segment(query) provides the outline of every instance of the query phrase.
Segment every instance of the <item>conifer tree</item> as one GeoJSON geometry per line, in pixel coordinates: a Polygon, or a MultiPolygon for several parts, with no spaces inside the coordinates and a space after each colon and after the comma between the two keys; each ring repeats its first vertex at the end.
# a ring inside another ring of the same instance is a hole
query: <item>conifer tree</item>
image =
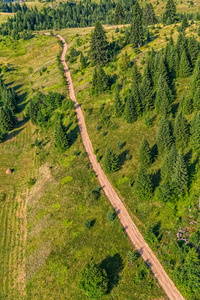
{"type": "Polygon", "coordinates": [[[142,76],[140,72],[136,63],[133,64],[132,78],[133,82],[137,84],[140,84],[142,79],[142,76]]]}
{"type": "Polygon", "coordinates": [[[102,66],[100,66],[97,70],[96,68],[93,75],[92,84],[92,89],[94,93],[98,94],[103,93],[108,90],[109,87],[108,78],[102,66]]]}
{"type": "Polygon", "coordinates": [[[158,147],[158,150],[159,154],[162,154],[167,152],[171,148],[173,140],[170,124],[168,120],[166,119],[161,119],[158,130],[156,138],[156,142],[158,147]]]}
{"type": "Polygon", "coordinates": [[[5,133],[0,129],[0,142],[1,144],[4,140],[4,137],[5,133]]]}
{"type": "Polygon", "coordinates": [[[190,96],[193,97],[194,97],[195,93],[200,86],[200,58],[198,58],[196,62],[194,70],[191,78],[190,87],[190,96]]]}
{"type": "Polygon", "coordinates": [[[95,28],[91,35],[90,48],[90,52],[92,63],[95,65],[102,65],[104,66],[109,60],[109,47],[105,31],[102,26],[100,22],[97,21],[95,25],[95,28]]]}
{"type": "Polygon", "coordinates": [[[189,39],[188,44],[188,48],[190,59],[192,66],[192,68],[194,68],[199,54],[200,47],[199,43],[195,37],[194,36],[190,36],[189,39]]]}
{"type": "Polygon", "coordinates": [[[190,63],[187,57],[185,50],[183,50],[181,57],[179,69],[179,77],[181,78],[185,78],[189,76],[190,76],[191,72],[191,68],[190,63]]]}
{"type": "Polygon", "coordinates": [[[181,153],[180,152],[177,156],[176,162],[174,167],[173,170],[174,172],[172,178],[173,183],[175,191],[178,193],[182,193],[187,190],[188,182],[188,173],[186,165],[183,157],[181,153]]]}
{"type": "Polygon", "coordinates": [[[137,116],[136,109],[133,97],[130,94],[127,98],[125,105],[124,115],[125,119],[127,122],[128,123],[132,123],[136,120],[137,116]]]}
{"type": "Polygon", "coordinates": [[[200,110],[200,86],[199,86],[196,91],[194,95],[193,102],[193,107],[195,111],[196,111],[200,110]]]}
{"type": "Polygon", "coordinates": [[[174,171],[174,167],[176,162],[177,156],[177,151],[175,145],[172,145],[172,146],[169,153],[165,156],[163,164],[161,168],[161,177],[164,184],[167,184],[172,182],[172,176],[174,171]]]}
{"type": "Polygon", "coordinates": [[[122,24],[124,19],[124,11],[122,6],[121,3],[118,2],[115,8],[115,12],[114,16],[115,24],[122,24]]]}
{"type": "Polygon", "coordinates": [[[5,98],[3,100],[4,106],[9,109],[14,113],[17,112],[17,104],[15,100],[15,98],[11,92],[12,91],[6,91],[5,95],[4,93],[5,98]]]}
{"type": "Polygon", "coordinates": [[[151,23],[151,25],[156,23],[157,19],[156,21],[156,17],[153,6],[151,3],[146,3],[146,4],[143,11],[143,18],[144,24],[150,25],[151,23]]]}
{"type": "Polygon", "coordinates": [[[55,128],[55,146],[62,152],[64,152],[69,146],[69,140],[65,130],[62,124],[61,119],[60,117],[57,121],[55,128]]]}
{"type": "Polygon", "coordinates": [[[153,87],[152,83],[151,76],[147,68],[145,68],[143,78],[140,87],[141,101],[143,106],[143,110],[146,111],[147,111],[153,108],[154,104],[153,91],[153,87]]]}
{"type": "Polygon", "coordinates": [[[132,47],[134,48],[138,47],[139,48],[142,46],[144,38],[143,30],[142,17],[142,11],[137,1],[136,3],[133,10],[133,17],[131,25],[131,39],[132,47]]]}
{"type": "Polygon", "coordinates": [[[176,6],[174,0],[167,0],[166,7],[163,17],[163,22],[167,24],[168,25],[174,23],[176,16],[176,6]]]}
{"type": "Polygon", "coordinates": [[[138,85],[134,82],[133,81],[131,93],[133,98],[134,106],[135,104],[135,109],[137,116],[141,115],[142,111],[142,106],[140,94],[138,87],[138,85]]]}
{"type": "Polygon", "coordinates": [[[148,142],[144,137],[143,139],[140,146],[139,157],[140,166],[142,166],[146,168],[150,166],[152,161],[151,152],[151,150],[148,142]]]}
{"type": "Polygon", "coordinates": [[[163,82],[167,82],[168,85],[170,81],[170,80],[168,72],[166,65],[166,62],[164,57],[162,55],[159,60],[159,64],[157,68],[157,71],[155,72],[154,81],[155,86],[157,86],[157,85],[159,81],[161,77],[163,81],[163,82]]]}
{"type": "Polygon", "coordinates": [[[189,133],[187,121],[182,113],[182,111],[180,111],[177,115],[175,120],[174,129],[174,135],[177,148],[183,149],[187,146],[189,137],[189,133]]]}
{"type": "Polygon", "coordinates": [[[15,118],[11,110],[5,107],[1,107],[0,110],[0,126],[1,130],[6,131],[4,132],[12,130],[15,123],[15,118]]]}
{"type": "Polygon", "coordinates": [[[112,149],[108,147],[106,150],[103,163],[104,168],[106,173],[112,173],[118,170],[119,170],[120,165],[119,162],[118,156],[114,153],[112,149]]]}
{"type": "Polygon", "coordinates": [[[119,87],[117,87],[115,93],[114,108],[116,118],[117,117],[121,117],[123,113],[123,104],[121,100],[120,95],[119,87]]]}
{"type": "Polygon", "coordinates": [[[183,20],[182,18],[181,28],[184,30],[189,26],[188,21],[186,16],[184,16],[183,20]]]}
{"type": "Polygon", "coordinates": [[[199,154],[200,154],[200,113],[198,113],[200,112],[196,113],[191,123],[190,133],[191,133],[190,139],[192,148],[199,154]]]}
{"type": "Polygon", "coordinates": [[[145,168],[144,167],[140,167],[140,169],[139,169],[135,183],[135,188],[137,196],[140,200],[150,200],[153,194],[153,185],[152,180],[150,176],[147,172],[145,168]]]}
{"type": "Polygon", "coordinates": [[[80,58],[81,68],[84,69],[88,66],[87,65],[86,59],[82,52],[81,51],[80,58]]]}
{"type": "Polygon", "coordinates": [[[188,114],[192,113],[193,109],[193,101],[191,97],[189,96],[186,97],[184,93],[183,93],[180,100],[180,107],[184,114],[188,114]]]}
{"type": "Polygon", "coordinates": [[[156,96],[155,102],[155,106],[157,113],[161,113],[164,117],[171,113],[171,109],[171,105],[170,105],[173,101],[172,91],[170,89],[166,81],[162,77],[162,75],[161,75],[158,82],[156,96]]]}

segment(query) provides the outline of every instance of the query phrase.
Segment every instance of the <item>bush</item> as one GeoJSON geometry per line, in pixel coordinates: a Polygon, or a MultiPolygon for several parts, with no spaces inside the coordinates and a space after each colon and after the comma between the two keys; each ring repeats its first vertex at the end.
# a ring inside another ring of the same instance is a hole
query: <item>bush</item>
{"type": "Polygon", "coordinates": [[[107,216],[108,221],[113,222],[116,216],[116,212],[114,211],[108,211],[107,216]]]}
{"type": "Polygon", "coordinates": [[[92,227],[91,221],[87,219],[85,221],[85,226],[88,230],[89,229],[92,227]]]}
{"type": "Polygon", "coordinates": [[[108,278],[107,274],[105,270],[100,268],[101,267],[96,264],[92,263],[91,264],[87,264],[82,270],[80,274],[79,284],[80,288],[84,291],[87,296],[92,299],[97,299],[105,295],[108,289],[108,278]]]}
{"type": "Polygon", "coordinates": [[[137,260],[138,256],[138,253],[136,252],[133,253],[132,251],[128,251],[127,256],[127,262],[132,265],[135,260],[137,260]]]}

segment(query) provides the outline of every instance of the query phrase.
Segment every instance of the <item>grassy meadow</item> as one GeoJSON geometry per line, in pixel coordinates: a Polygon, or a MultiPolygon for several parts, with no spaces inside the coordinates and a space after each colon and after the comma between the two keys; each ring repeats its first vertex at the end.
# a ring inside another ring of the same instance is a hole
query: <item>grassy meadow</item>
{"type": "MultiPolygon", "coordinates": [[[[58,69],[57,56],[60,50],[59,44],[54,37],[36,36],[28,41],[15,41],[1,36],[0,51],[0,61],[3,78],[8,86],[13,87],[19,96],[18,109],[18,124],[0,146],[0,221],[2,225],[0,239],[1,248],[0,253],[0,299],[88,299],[78,287],[79,273],[82,267],[91,260],[98,263],[107,270],[109,277],[109,293],[103,299],[167,299],[148,268],[140,257],[131,266],[126,261],[127,252],[134,250],[117,219],[111,224],[107,219],[107,214],[111,207],[106,197],[100,192],[98,199],[94,196],[94,192],[98,187],[98,183],[91,168],[80,138],[74,111],[63,111],[65,124],[71,143],[70,149],[64,154],[58,152],[54,145],[54,131],[53,126],[46,130],[41,130],[32,125],[30,121],[24,121],[23,115],[29,100],[37,91],[47,92],[54,91],[66,94],[66,86],[58,69]],[[88,230],[84,226],[86,219],[92,221],[92,228],[88,230]],[[7,168],[11,168],[14,172],[10,175],[6,175],[7,168]],[[36,137],[40,143],[36,146],[35,141],[36,137]]],[[[56,113],[51,120],[53,125],[56,118],[56,113]]]]}

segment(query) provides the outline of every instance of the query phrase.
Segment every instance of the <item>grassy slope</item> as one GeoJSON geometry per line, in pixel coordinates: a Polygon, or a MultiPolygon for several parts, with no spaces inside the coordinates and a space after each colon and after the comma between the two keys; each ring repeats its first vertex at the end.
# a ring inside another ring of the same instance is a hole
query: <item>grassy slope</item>
{"type": "MultiPolygon", "coordinates": [[[[149,270],[140,257],[132,266],[128,266],[126,262],[127,251],[133,249],[124,233],[121,226],[116,219],[112,225],[108,222],[106,216],[110,206],[103,194],[94,206],[88,192],[95,188],[98,184],[90,167],[77,131],[76,119],[73,112],[66,114],[64,122],[68,127],[69,134],[73,142],[72,147],[67,152],[68,158],[56,151],[52,138],[53,132],[38,132],[30,122],[26,123],[22,122],[9,134],[8,138],[0,147],[0,190],[1,196],[0,209],[0,223],[2,224],[0,240],[1,249],[0,254],[0,284],[1,288],[0,297],[10,299],[23,299],[26,291],[28,299],[40,299],[44,298],[59,299],[84,299],[84,295],[77,286],[79,270],[92,259],[96,262],[101,262],[112,274],[110,284],[111,294],[114,299],[145,299],[164,298],[163,294],[149,270]],[[27,190],[29,178],[37,178],[37,182],[32,188],[27,198],[27,190]],[[94,225],[88,232],[84,226],[85,218],[96,221],[94,225]],[[39,148],[31,146],[37,136],[41,143],[39,148]],[[13,174],[8,176],[4,173],[8,167],[14,169],[13,174]],[[61,179],[65,176],[71,181],[62,186],[61,179]],[[27,233],[26,258],[25,260],[25,239],[27,233]],[[74,155],[75,150],[82,152],[79,156],[74,155]],[[28,207],[26,213],[26,204],[28,200],[28,207]],[[119,279],[119,285],[115,285],[119,279]],[[27,286],[25,291],[25,282],[27,286]]],[[[31,41],[10,41],[6,38],[2,38],[0,49],[0,61],[6,83],[14,87],[20,98],[19,109],[19,118],[28,100],[37,90],[65,92],[65,88],[62,83],[62,78],[57,67],[56,57],[59,51],[59,45],[53,37],[36,36],[31,41]],[[47,67],[46,72],[42,71],[43,67],[47,67]]]]}
{"type": "MultiPolygon", "coordinates": [[[[81,103],[85,116],[87,126],[93,146],[101,157],[104,155],[105,149],[108,145],[112,147],[124,163],[121,169],[109,177],[115,187],[120,193],[121,197],[125,202],[129,209],[129,211],[143,233],[148,224],[159,224],[162,237],[162,243],[160,246],[162,253],[162,259],[165,260],[165,267],[168,268],[168,263],[170,256],[167,250],[167,246],[174,237],[179,227],[187,227],[191,232],[194,225],[190,225],[190,221],[194,218],[196,214],[195,207],[198,203],[197,193],[199,188],[199,180],[196,181],[193,188],[193,192],[190,197],[186,197],[180,201],[177,207],[172,203],[161,204],[154,199],[149,203],[138,201],[134,195],[134,191],[129,182],[135,180],[138,168],[138,159],[140,142],[145,136],[150,143],[151,147],[153,147],[159,120],[157,116],[152,111],[153,128],[147,128],[144,123],[144,118],[141,118],[133,124],[128,124],[122,119],[111,118],[112,126],[106,126],[102,121],[100,110],[101,105],[105,104],[104,112],[112,110],[113,100],[113,93],[108,93],[98,96],[92,97],[90,91],[93,72],[94,68],[88,67],[85,71],[79,72],[75,71],[80,67],[79,60],[74,65],[69,65],[72,71],[72,76],[77,96],[77,100],[81,103]],[[124,161],[125,153],[130,153],[133,158],[129,161],[124,161]],[[117,147],[118,140],[125,144],[124,148],[120,151],[117,147]],[[102,127],[99,132],[96,128],[99,123],[102,127]],[[187,214],[189,210],[192,214],[187,214]],[[106,135],[102,134],[105,130],[106,135]]],[[[80,29],[79,35],[69,36],[67,28],[61,32],[67,39],[69,46],[73,46],[87,54],[89,47],[89,34],[80,29]],[[79,39],[80,46],[77,46],[77,39],[79,39]]],[[[157,50],[166,45],[166,36],[169,37],[172,26],[168,26],[162,28],[159,32],[159,36],[147,46],[141,48],[142,53],[137,58],[137,62],[141,67],[141,61],[145,54],[148,48],[153,47],[157,50]]],[[[121,52],[116,63],[112,63],[104,69],[108,74],[112,74],[116,73],[121,79],[122,75],[120,68],[121,52]]],[[[159,179],[159,169],[162,164],[162,157],[159,157],[149,170],[153,177],[155,182],[159,179]]],[[[190,79],[182,79],[177,81],[177,88],[178,100],[183,90],[188,93],[190,79]]],[[[122,92],[122,96],[126,96],[127,89],[131,86],[131,70],[129,70],[125,82],[125,86],[122,92]]],[[[126,46],[122,51],[123,54],[126,50],[131,60],[136,56],[130,46],[126,46]]],[[[107,31],[109,39],[116,38],[120,33],[116,34],[112,28],[107,31]]],[[[195,33],[196,25],[194,25],[187,30],[187,35],[195,33]]],[[[175,41],[179,33],[175,29],[173,37],[175,41]]],[[[192,166],[193,157],[190,162],[192,166]]],[[[120,83],[122,79],[118,80],[120,83]]]]}

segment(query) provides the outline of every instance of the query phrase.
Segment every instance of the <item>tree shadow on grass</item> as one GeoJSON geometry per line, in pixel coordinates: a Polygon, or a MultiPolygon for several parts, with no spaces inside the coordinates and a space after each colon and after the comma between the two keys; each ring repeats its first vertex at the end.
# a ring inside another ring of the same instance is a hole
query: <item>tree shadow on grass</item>
{"type": "Polygon", "coordinates": [[[125,150],[118,156],[120,165],[121,166],[124,164],[127,159],[128,158],[126,158],[128,154],[129,156],[129,150],[125,150]]]}
{"type": "Polygon", "coordinates": [[[10,140],[16,136],[23,130],[25,129],[23,128],[21,128],[17,130],[11,132],[6,135],[5,140],[6,141],[10,140]]]}
{"type": "Polygon", "coordinates": [[[111,256],[106,257],[101,263],[100,266],[103,269],[105,269],[108,275],[108,281],[109,279],[108,285],[108,289],[107,293],[110,293],[113,288],[113,287],[117,285],[120,279],[119,273],[122,271],[123,267],[123,262],[121,257],[118,253],[111,257],[111,256]]]}
{"type": "Polygon", "coordinates": [[[161,179],[161,173],[160,169],[158,170],[153,174],[152,175],[153,189],[155,190],[157,186],[159,186],[161,179]]]}
{"type": "Polygon", "coordinates": [[[79,127],[77,125],[75,128],[70,131],[68,135],[70,140],[70,145],[73,145],[76,141],[77,140],[79,131],[79,127]]]}

